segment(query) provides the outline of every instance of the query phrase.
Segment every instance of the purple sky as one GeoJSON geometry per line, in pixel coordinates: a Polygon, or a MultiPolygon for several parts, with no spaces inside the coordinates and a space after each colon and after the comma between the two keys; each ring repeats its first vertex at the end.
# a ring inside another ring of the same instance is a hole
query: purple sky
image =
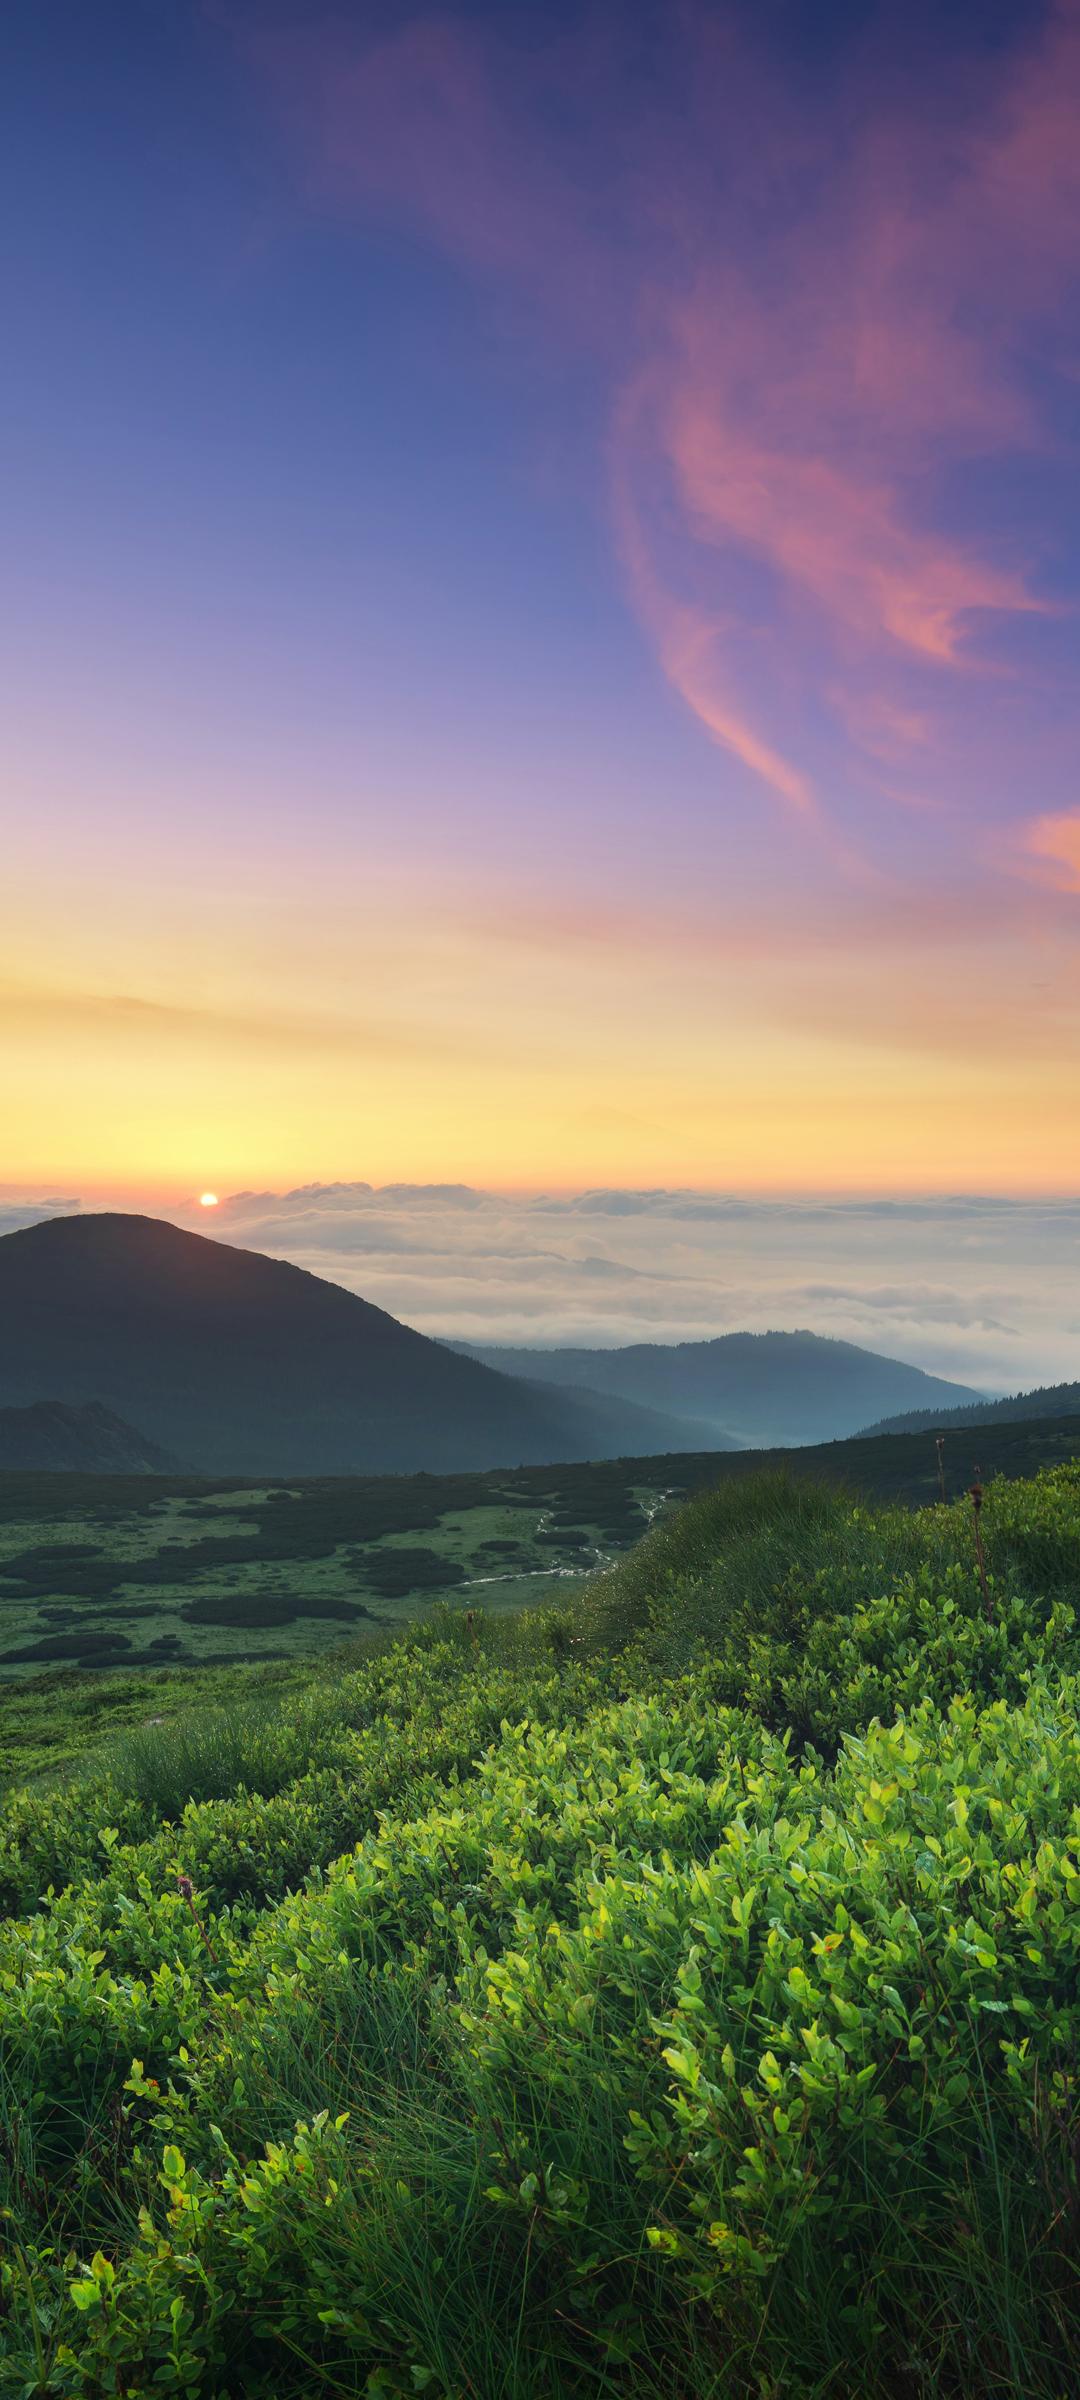
{"type": "Polygon", "coordinates": [[[1076,8],[470,8],[43,4],[10,11],[3,37],[5,630],[4,1165],[12,1186],[163,1195],[332,1177],[473,1179],[514,1188],[644,1180],[763,1188],[1065,1190],[1077,1186],[1080,478],[1080,16],[1076,8]]]}

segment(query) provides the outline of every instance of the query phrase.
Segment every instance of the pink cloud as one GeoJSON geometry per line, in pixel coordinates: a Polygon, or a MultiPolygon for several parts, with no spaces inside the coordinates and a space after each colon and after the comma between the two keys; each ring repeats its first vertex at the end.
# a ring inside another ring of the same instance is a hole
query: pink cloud
{"type": "Polygon", "coordinates": [[[1024,352],[1052,359],[1068,335],[1070,280],[1080,269],[1080,46],[1075,9],[1054,17],[1042,44],[996,88],[980,87],[978,112],[942,128],[878,107],[849,141],[826,124],[816,157],[783,104],[746,177],[762,226],[740,256],[720,209],[695,229],[690,290],[670,310],[650,363],[651,447],[623,416],[617,438],[621,523],[634,518],[631,582],[671,678],[711,731],[711,702],[680,668],[721,638],[726,713],[742,726],[739,754],[778,790],[809,781],[800,714],[810,711],[822,752],[822,704],[849,745],[848,770],[952,737],[971,701],[970,675],[999,669],[1002,636],[1017,617],[1050,614],[1027,557],[949,527],[950,479],[979,461],[1006,467],[1018,453],[1050,449],[1024,352]],[[787,211],[761,202],[796,139],[801,202],[787,211]],[[765,579],[764,623],[749,640],[743,589],[748,563],[765,579]],[[787,722],[783,775],[775,773],[777,720],[787,722]],[[657,454],[670,472],[663,503],[657,506],[657,454]],[[784,665],[765,692],[762,652],[784,665]]]}
{"type": "Polygon", "coordinates": [[[757,785],[821,830],[838,810],[865,847],[895,800],[966,814],[968,791],[999,820],[1023,814],[1041,715],[1029,691],[1031,643],[1053,619],[1043,573],[1057,530],[1019,542],[1007,515],[971,505],[973,473],[993,489],[1021,457],[1055,453],[1042,391],[1048,375],[1075,372],[1076,329],[1068,314],[1080,263],[1080,8],[1066,0],[1020,48],[955,61],[930,92],[900,73],[886,41],[850,47],[828,92],[813,99],[751,40],[741,19],[688,9],[665,21],[664,88],[619,80],[634,43],[625,18],[516,50],[511,25],[484,36],[462,19],[418,18],[377,43],[346,34],[263,38],[258,56],[303,144],[310,189],[321,203],[393,214],[529,311],[539,339],[588,344],[610,378],[613,527],[631,601],[667,680],[713,742],[738,764],[740,795],[757,785]],[[1009,648],[1021,623],[1032,629],[1018,669],[1009,648]]]}
{"type": "Polygon", "coordinates": [[[962,655],[972,616],[980,610],[1018,610],[1036,606],[1018,577],[997,571],[944,540],[904,523],[897,495],[883,474],[859,476],[836,455],[809,453],[793,444],[768,448],[723,413],[720,372],[714,380],[681,384],[673,394],[666,436],[688,517],[701,540],[740,544],[765,556],[786,584],[818,606],[844,642],[858,645],[884,637],[928,660],[955,665],[962,655]]]}
{"type": "Polygon", "coordinates": [[[1037,817],[1026,829],[1025,846],[1029,856],[1060,891],[1080,892],[1080,809],[1071,811],[1037,817]]]}
{"type": "Polygon", "coordinates": [[[816,817],[816,802],[808,779],[749,724],[734,696],[726,664],[728,626],[723,615],[677,601],[665,587],[651,555],[643,511],[637,496],[634,462],[635,445],[643,440],[651,448],[649,379],[645,376],[625,390],[617,415],[613,457],[612,492],[617,538],[635,608],[653,637],[665,675],[714,740],[801,814],[816,817]]]}

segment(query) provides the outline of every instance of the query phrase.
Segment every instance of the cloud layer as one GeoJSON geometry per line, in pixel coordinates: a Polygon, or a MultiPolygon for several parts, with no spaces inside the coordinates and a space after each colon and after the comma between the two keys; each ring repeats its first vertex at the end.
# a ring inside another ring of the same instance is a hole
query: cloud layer
{"type": "Polygon", "coordinates": [[[232,1196],[208,1219],[197,1211],[183,1219],[200,1231],[279,1255],[351,1288],[427,1333],[483,1341],[604,1344],[691,1339],[741,1329],[810,1327],[986,1388],[1011,1389],[1080,1376],[1080,1305],[1073,1300],[1080,1253],[1080,1201],[1018,1201],[987,1198],[762,1200],[689,1191],[602,1191],[508,1198],[463,1187],[345,1184],[232,1196]]]}
{"type": "MultiPolygon", "coordinates": [[[[777,1199],[689,1190],[609,1189],[510,1197],[466,1186],[339,1182],[226,1196],[213,1212],[192,1208],[158,1211],[198,1234],[276,1255],[356,1292],[431,1336],[497,1343],[612,1345],[699,1339],[729,1331],[810,1328],[996,1392],[1080,1378],[1080,1199],[1030,1200],[975,1196],[777,1199]]],[[[0,1234],[88,1205],[73,1197],[0,1200],[0,1234]]]]}

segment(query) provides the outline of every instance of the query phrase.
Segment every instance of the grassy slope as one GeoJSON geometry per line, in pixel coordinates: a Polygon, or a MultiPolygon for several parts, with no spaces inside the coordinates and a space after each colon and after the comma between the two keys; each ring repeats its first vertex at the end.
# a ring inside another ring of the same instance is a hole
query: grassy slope
{"type": "Polygon", "coordinates": [[[730,1477],[655,1529],[567,1610],[431,1625],[280,1708],[263,1701],[134,1735],[68,1790],[11,1796],[0,1814],[0,1874],[14,1920],[0,1931],[1,2203],[11,2211],[0,2328],[0,2391],[296,2400],[313,2392],[437,2400],[847,2400],[1061,2399],[1073,2386],[1080,2308],[1074,2227],[1080,2213],[1078,1624],[1080,1470],[988,1492],[989,1608],[974,1568],[969,1510],[885,1511],[780,1478],[730,1477]]]}

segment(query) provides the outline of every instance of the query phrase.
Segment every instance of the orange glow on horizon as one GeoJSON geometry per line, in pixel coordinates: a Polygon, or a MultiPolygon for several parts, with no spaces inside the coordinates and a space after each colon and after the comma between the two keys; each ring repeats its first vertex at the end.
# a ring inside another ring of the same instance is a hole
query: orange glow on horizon
{"type": "MultiPolygon", "coordinates": [[[[291,977],[270,990],[260,960],[235,953],[216,989],[189,929],[160,926],[154,979],[136,954],[117,1000],[72,924],[66,990],[27,981],[0,992],[5,1088],[4,1182],[36,1196],[138,1194],[210,1216],[225,1194],[327,1181],[460,1182],[502,1192],[661,1185],[734,1192],[1057,1192],[1080,1189],[1080,1113],[1068,1103],[1080,1041],[1080,982],[1075,971],[1074,898],[1023,888],[1014,923],[993,908],[916,920],[890,895],[834,926],[831,942],[780,913],[696,940],[684,919],[589,937],[556,921],[435,925],[415,912],[397,952],[339,959],[330,910],[319,957],[296,945],[291,977]],[[216,1186],[203,1188],[197,1170],[212,1144],[216,1186]]],[[[135,947],[116,926],[116,955],[135,947]]]]}

